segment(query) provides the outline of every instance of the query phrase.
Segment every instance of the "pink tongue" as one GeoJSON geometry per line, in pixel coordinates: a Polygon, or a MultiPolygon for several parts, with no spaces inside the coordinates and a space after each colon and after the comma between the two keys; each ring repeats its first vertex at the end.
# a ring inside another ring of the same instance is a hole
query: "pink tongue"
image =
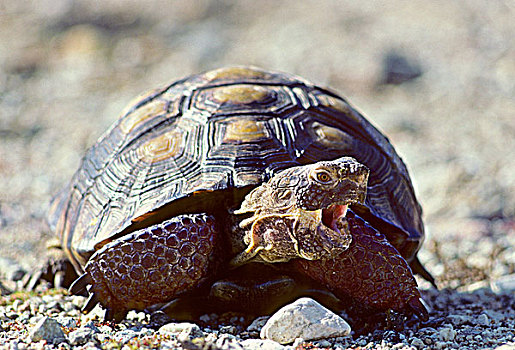
{"type": "Polygon", "coordinates": [[[322,220],[325,225],[338,232],[339,232],[339,230],[337,226],[337,222],[340,217],[344,217],[346,214],[348,207],[348,205],[337,205],[335,204],[326,209],[323,209],[322,214],[322,220]]]}

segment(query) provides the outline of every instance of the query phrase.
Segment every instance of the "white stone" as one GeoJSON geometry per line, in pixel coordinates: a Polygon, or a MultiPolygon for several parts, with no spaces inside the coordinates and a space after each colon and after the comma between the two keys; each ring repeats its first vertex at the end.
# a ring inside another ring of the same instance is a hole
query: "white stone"
{"type": "Polygon", "coordinates": [[[245,350],[280,350],[284,349],[284,346],[272,340],[264,339],[248,339],[241,342],[241,344],[245,350]]]}
{"type": "Polygon", "coordinates": [[[476,324],[486,326],[490,324],[490,321],[488,317],[485,313],[481,313],[477,318],[476,320],[476,324]]]}
{"type": "Polygon", "coordinates": [[[68,335],[69,343],[72,345],[81,345],[85,344],[92,339],[93,334],[95,333],[94,330],[89,327],[82,327],[78,329],[69,333],[68,335]]]}
{"type": "Polygon", "coordinates": [[[193,323],[186,322],[174,323],[173,322],[164,325],[160,327],[158,332],[161,333],[167,332],[168,333],[173,333],[177,334],[183,332],[183,331],[190,332],[201,332],[199,326],[193,323]]]}
{"type": "Polygon", "coordinates": [[[455,336],[456,336],[456,332],[453,328],[449,327],[445,327],[440,329],[439,328],[438,335],[439,339],[440,339],[444,341],[450,341],[454,340],[455,336]]]}
{"type": "Polygon", "coordinates": [[[471,317],[470,316],[454,314],[451,314],[447,316],[447,320],[454,326],[459,326],[471,321],[471,317]]]}
{"type": "Polygon", "coordinates": [[[498,294],[507,294],[515,292],[515,274],[510,274],[512,275],[506,275],[498,278],[490,283],[491,290],[498,294]]]}
{"type": "Polygon", "coordinates": [[[204,337],[204,333],[202,331],[199,326],[194,323],[184,322],[178,323],[169,323],[164,325],[159,329],[158,333],[171,333],[176,335],[178,339],[182,341],[196,339],[194,338],[204,337]]]}
{"type": "Polygon", "coordinates": [[[351,329],[348,323],[342,318],[326,308],[311,298],[301,298],[293,303],[285,306],[276,312],[267,322],[261,330],[260,335],[262,339],[268,339],[273,340],[281,344],[288,344],[294,342],[296,338],[301,338],[307,341],[328,338],[345,336],[350,333],[351,329]]]}
{"type": "Polygon", "coordinates": [[[124,344],[128,342],[133,338],[137,337],[138,333],[135,331],[131,329],[127,329],[115,333],[112,338],[117,342],[121,344],[124,344]]]}
{"type": "Polygon", "coordinates": [[[75,317],[63,316],[58,316],[60,317],[56,317],[56,321],[63,327],[70,328],[76,328],[77,326],[77,320],[75,317]]]}

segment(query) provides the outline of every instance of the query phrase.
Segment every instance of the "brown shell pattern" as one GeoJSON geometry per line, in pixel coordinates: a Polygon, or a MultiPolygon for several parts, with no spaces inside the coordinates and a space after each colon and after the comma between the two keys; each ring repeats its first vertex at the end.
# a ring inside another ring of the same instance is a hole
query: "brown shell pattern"
{"type": "Polygon", "coordinates": [[[53,201],[50,212],[50,220],[77,268],[83,265],[98,244],[111,238],[148,214],[172,202],[199,192],[258,185],[276,172],[291,166],[346,156],[353,156],[371,169],[366,204],[374,214],[403,229],[415,244],[405,258],[410,259],[417,251],[423,236],[421,214],[406,167],[387,139],[347,102],[332,92],[315,86],[299,77],[247,67],[230,67],[189,77],[143,95],[130,104],[118,120],[87,153],[80,168],[66,188],[53,201]]]}

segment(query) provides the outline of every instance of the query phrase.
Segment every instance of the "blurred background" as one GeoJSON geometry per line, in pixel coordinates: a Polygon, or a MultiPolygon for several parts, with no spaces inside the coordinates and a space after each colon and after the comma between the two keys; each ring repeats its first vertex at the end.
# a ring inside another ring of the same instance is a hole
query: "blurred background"
{"type": "Polygon", "coordinates": [[[322,86],[329,86],[344,96],[388,136],[408,166],[425,213],[427,237],[420,257],[443,286],[456,287],[515,273],[515,23],[515,4],[512,0],[398,1],[275,1],[143,1],[1,0],[0,5],[0,274],[11,279],[44,260],[45,243],[52,235],[45,223],[45,211],[52,196],[70,179],[86,149],[113,123],[124,106],[139,93],[194,73],[233,64],[249,64],[300,75],[322,86]]]}

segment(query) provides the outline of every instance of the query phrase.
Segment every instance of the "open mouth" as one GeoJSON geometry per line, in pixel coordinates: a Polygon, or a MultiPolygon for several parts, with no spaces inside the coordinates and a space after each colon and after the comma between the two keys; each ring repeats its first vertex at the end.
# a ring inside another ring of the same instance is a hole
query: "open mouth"
{"type": "Polygon", "coordinates": [[[331,204],[328,208],[322,209],[322,223],[326,226],[332,229],[337,232],[341,232],[340,231],[337,226],[338,220],[346,215],[348,208],[349,204],[331,204]]]}

